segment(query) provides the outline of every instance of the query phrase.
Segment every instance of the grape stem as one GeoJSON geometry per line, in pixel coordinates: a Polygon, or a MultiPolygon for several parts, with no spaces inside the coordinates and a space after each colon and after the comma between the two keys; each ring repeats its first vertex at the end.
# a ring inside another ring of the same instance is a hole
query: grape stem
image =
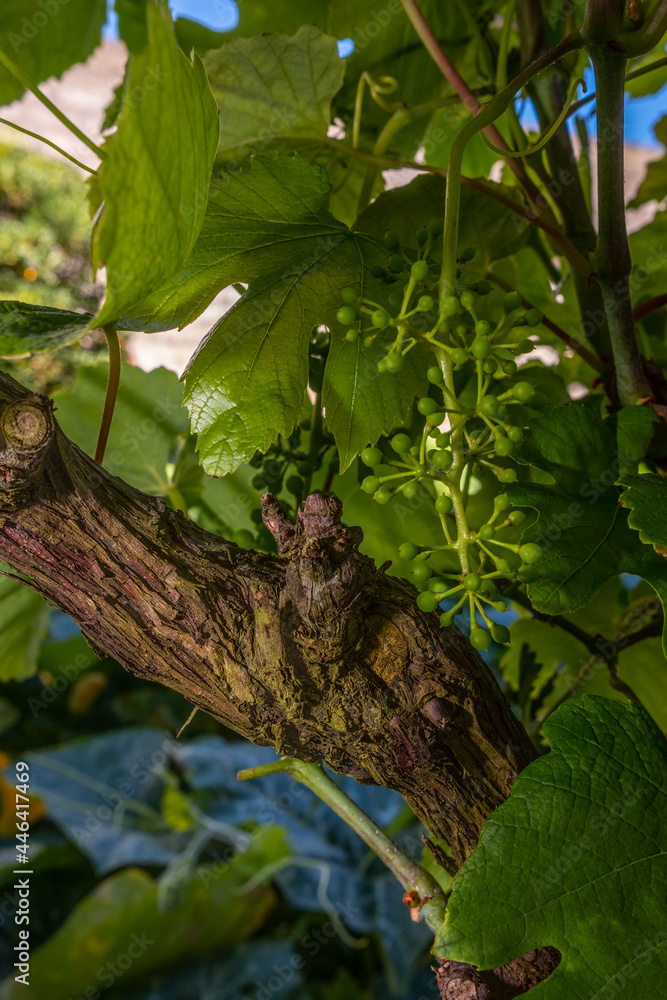
{"type": "Polygon", "coordinates": [[[95,460],[98,464],[102,464],[107,444],[117,396],[119,387],[121,367],[121,358],[119,341],[115,324],[104,327],[109,353],[109,371],[102,417],[95,455],[95,460]]]}

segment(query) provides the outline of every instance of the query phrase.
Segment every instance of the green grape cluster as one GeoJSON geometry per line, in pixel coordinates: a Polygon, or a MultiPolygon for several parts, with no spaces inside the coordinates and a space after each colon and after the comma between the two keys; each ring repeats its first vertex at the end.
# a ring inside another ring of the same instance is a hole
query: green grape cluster
{"type": "MultiPolygon", "coordinates": [[[[505,294],[500,317],[493,322],[478,313],[480,302],[493,289],[487,281],[465,284],[459,268],[453,294],[440,299],[437,294],[438,268],[429,257],[431,246],[443,231],[438,219],[416,234],[417,251],[402,249],[397,233],[388,232],[384,242],[389,255],[386,266],[372,269],[374,276],[397,288],[389,293],[386,307],[366,299],[354,288],[344,288],[337,321],[348,328],[345,337],[350,342],[362,337],[368,347],[380,337],[386,352],[377,364],[380,373],[400,373],[410,350],[419,342],[428,345],[437,357],[427,372],[429,391],[415,402],[419,420],[410,434],[400,429],[380,447],[366,447],[359,457],[372,473],[363,477],[360,488],[380,504],[390,503],[395,496],[410,499],[423,494],[434,506],[444,534],[444,544],[421,550],[408,541],[398,550],[402,558],[413,562],[411,576],[421,589],[417,602],[423,611],[434,611],[445,598],[455,597],[458,603],[441,617],[442,626],[450,625],[454,615],[468,601],[473,623],[479,613],[486,627],[474,627],[471,639],[477,649],[487,649],[492,641],[508,642],[508,629],[491,621],[485,607],[505,608],[496,589],[496,580],[516,579],[526,584],[537,576],[535,564],[542,555],[538,545],[506,542],[504,528],[519,526],[525,516],[521,510],[507,512],[511,500],[504,492],[496,496],[493,516],[475,533],[467,525],[462,487],[463,476],[491,472],[501,484],[514,483],[519,476],[511,457],[522,439],[532,411],[540,411],[548,401],[529,378],[518,378],[517,356],[530,353],[536,345],[526,334],[540,325],[543,317],[539,310],[525,307],[518,291],[505,294]],[[459,554],[460,572],[434,575],[427,561],[436,550],[454,550],[459,554]],[[470,390],[460,391],[465,386],[477,386],[472,402],[470,390]]],[[[457,262],[464,266],[475,258],[474,248],[460,251],[457,262]]]]}

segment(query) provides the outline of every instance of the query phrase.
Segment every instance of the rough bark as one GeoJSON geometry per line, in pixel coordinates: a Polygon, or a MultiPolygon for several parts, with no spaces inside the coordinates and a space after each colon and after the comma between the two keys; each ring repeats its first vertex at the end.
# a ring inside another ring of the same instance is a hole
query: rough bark
{"type": "Polygon", "coordinates": [[[536,754],[482,659],[455,628],[441,629],[436,616],[418,611],[412,585],[387,575],[358,550],[362,531],[341,525],[339,500],[317,494],[306,499],[294,525],[287,520],[272,497],[264,497],[264,520],[279,544],[279,557],[244,550],[202,530],[159,498],[147,496],[108,474],[67,439],[57,425],[48,399],[31,394],[0,372],[0,559],[75,620],[94,649],[111,655],[138,676],[165,684],[234,730],[256,743],[273,745],[280,754],[327,761],[335,770],[400,791],[430,832],[448,842],[457,865],[469,855],[490,812],[508,796],[514,777],[536,754]]]}

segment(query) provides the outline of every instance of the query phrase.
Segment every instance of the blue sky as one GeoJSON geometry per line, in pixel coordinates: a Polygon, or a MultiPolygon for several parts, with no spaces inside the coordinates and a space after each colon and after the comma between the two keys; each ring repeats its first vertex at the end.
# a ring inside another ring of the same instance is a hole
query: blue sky
{"type": "MultiPolygon", "coordinates": [[[[626,141],[635,144],[653,146],[657,145],[651,126],[667,112],[667,86],[657,94],[637,100],[627,100],[626,105],[626,141]]],[[[175,16],[186,16],[216,30],[228,30],[234,27],[238,20],[238,9],[234,0],[171,0],[170,6],[175,16]]],[[[115,37],[115,19],[112,13],[107,28],[107,36],[115,37]]],[[[587,85],[592,86],[591,80],[587,78],[587,85]]],[[[348,54],[343,48],[341,55],[348,54]]],[[[112,7],[112,0],[109,0],[109,6],[112,7]]]]}

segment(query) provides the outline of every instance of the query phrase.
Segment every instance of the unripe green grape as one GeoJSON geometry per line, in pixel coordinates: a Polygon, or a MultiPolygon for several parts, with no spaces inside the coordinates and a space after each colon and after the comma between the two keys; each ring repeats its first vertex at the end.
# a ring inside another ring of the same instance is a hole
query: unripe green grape
{"type": "Polygon", "coordinates": [[[377,363],[376,367],[380,374],[387,372],[387,367],[386,358],[381,358],[377,363]]]}
{"type": "Polygon", "coordinates": [[[392,498],[392,492],[388,487],[384,486],[380,486],[373,495],[373,499],[378,503],[383,505],[388,503],[392,498]]]}
{"type": "Polygon", "coordinates": [[[468,334],[472,332],[472,327],[468,326],[465,322],[463,322],[456,325],[456,332],[459,337],[465,338],[468,334]]]}
{"type": "Polygon", "coordinates": [[[394,274],[397,274],[401,272],[403,268],[404,260],[401,254],[396,254],[391,256],[388,262],[387,266],[389,271],[394,274]]]}
{"type": "Polygon", "coordinates": [[[370,334],[364,337],[364,346],[369,347],[374,343],[375,335],[370,334]]]}
{"type": "Polygon", "coordinates": [[[488,541],[492,539],[495,534],[495,530],[493,526],[488,524],[483,524],[480,528],[478,532],[479,538],[484,541],[488,541]]]}
{"type": "Polygon", "coordinates": [[[447,495],[443,494],[436,499],[435,506],[437,512],[442,515],[447,515],[453,510],[453,504],[451,498],[447,495]]]}
{"type": "Polygon", "coordinates": [[[511,570],[510,563],[504,558],[498,558],[495,564],[498,572],[508,574],[511,570]]]}
{"type": "Polygon", "coordinates": [[[369,494],[374,494],[380,486],[379,479],[375,476],[368,476],[363,479],[361,486],[362,491],[369,494]]]}
{"type": "Polygon", "coordinates": [[[483,361],[482,369],[485,374],[492,374],[496,372],[498,367],[498,364],[495,358],[489,357],[483,361]]]}
{"type": "Polygon", "coordinates": [[[404,433],[397,433],[391,440],[391,448],[399,454],[403,454],[409,451],[412,442],[409,436],[404,433]]]}
{"type": "Polygon", "coordinates": [[[499,404],[497,398],[492,395],[486,395],[481,397],[477,405],[478,412],[487,417],[491,417],[495,415],[498,409],[499,404]]]}
{"type": "Polygon", "coordinates": [[[411,267],[411,275],[415,281],[423,281],[428,275],[429,271],[429,267],[426,261],[418,260],[413,263],[411,267]]]}
{"type": "Polygon", "coordinates": [[[446,628],[450,627],[453,623],[453,617],[449,613],[445,612],[440,615],[440,623],[441,627],[446,628]]]}
{"type": "Polygon", "coordinates": [[[466,247],[460,254],[458,258],[460,263],[466,263],[474,259],[476,252],[476,248],[472,247],[466,247]]]}
{"type": "Polygon", "coordinates": [[[535,387],[526,381],[520,381],[511,387],[511,394],[520,402],[526,404],[530,402],[535,395],[535,387]]]}
{"type": "Polygon", "coordinates": [[[535,308],[532,308],[525,313],[526,324],[531,327],[535,327],[541,324],[543,319],[543,313],[539,310],[535,308]]]}
{"type": "Polygon", "coordinates": [[[514,444],[508,437],[504,436],[496,439],[494,443],[494,452],[500,457],[506,457],[510,455],[514,448],[514,444]]]}
{"type": "Polygon", "coordinates": [[[495,624],[491,630],[491,635],[494,641],[500,644],[505,644],[510,642],[510,631],[504,624],[495,624]]]}
{"type": "Polygon", "coordinates": [[[511,376],[517,373],[518,367],[513,360],[506,360],[502,362],[502,369],[504,373],[511,376]]]}
{"type": "Polygon", "coordinates": [[[304,481],[298,476],[294,475],[288,477],[285,483],[287,490],[295,496],[298,497],[302,496],[304,489],[304,481]]]}
{"type": "Polygon", "coordinates": [[[358,340],[359,336],[359,330],[353,327],[349,327],[344,336],[345,340],[350,343],[354,343],[358,340]]]}
{"type": "Polygon", "coordinates": [[[370,268],[370,274],[374,277],[378,279],[382,279],[386,273],[384,268],[380,265],[376,264],[370,268]]]}
{"type": "Polygon", "coordinates": [[[425,583],[432,575],[431,567],[424,562],[417,562],[410,568],[410,575],[417,584],[425,583]]]}
{"type": "Polygon", "coordinates": [[[526,515],[523,511],[517,510],[509,514],[508,519],[513,526],[517,527],[524,523],[526,519],[526,515]]]}
{"type": "Polygon", "coordinates": [[[476,336],[471,345],[471,352],[476,359],[481,360],[485,359],[491,353],[492,347],[490,340],[487,336],[476,336]]]}
{"type": "Polygon", "coordinates": [[[402,486],[402,490],[403,494],[406,499],[412,499],[418,495],[419,491],[419,483],[415,480],[410,480],[402,486]]]}
{"type": "Polygon", "coordinates": [[[383,282],[388,285],[394,284],[398,280],[398,276],[389,272],[386,272],[382,279],[383,282]]]}
{"type": "Polygon", "coordinates": [[[301,476],[308,477],[314,470],[314,466],[310,461],[306,460],[300,460],[295,463],[298,472],[301,476]]]}
{"type": "Polygon", "coordinates": [[[416,232],[416,241],[419,246],[423,246],[427,242],[429,235],[428,230],[424,228],[421,229],[416,232]]]}
{"type": "Polygon", "coordinates": [[[443,578],[439,577],[433,577],[428,581],[427,586],[428,590],[434,593],[443,593],[451,588],[451,584],[443,578]]]}
{"type": "Polygon", "coordinates": [[[417,403],[417,408],[420,414],[425,416],[438,410],[438,406],[437,402],[429,397],[421,397],[417,403]]]}
{"type": "Polygon", "coordinates": [[[473,628],[470,635],[470,641],[474,648],[480,651],[485,651],[489,649],[492,641],[491,636],[487,630],[478,626],[473,628]]]}
{"type": "Polygon", "coordinates": [[[507,427],[506,432],[509,439],[516,444],[520,442],[523,438],[523,431],[520,427],[511,425],[507,427]]]}
{"type": "Polygon", "coordinates": [[[465,589],[469,592],[475,592],[479,591],[482,585],[481,577],[476,573],[471,572],[465,575],[462,582],[465,589]]]}
{"type": "Polygon", "coordinates": [[[505,297],[503,303],[503,307],[506,312],[510,312],[521,307],[522,302],[521,297],[517,291],[511,291],[505,297]]]}
{"type": "Polygon", "coordinates": [[[377,309],[372,313],[371,318],[372,324],[376,327],[382,329],[388,325],[390,321],[390,317],[385,309],[377,309]]]}
{"type": "Polygon", "coordinates": [[[420,454],[420,447],[417,445],[413,445],[409,450],[409,454],[418,459],[420,454]]]}
{"type": "Polygon", "coordinates": [[[433,306],[434,302],[432,297],[428,295],[424,295],[419,298],[418,303],[418,309],[423,312],[429,311],[433,306]]]}
{"type": "Polygon", "coordinates": [[[390,293],[388,297],[388,303],[390,307],[395,311],[399,310],[402,306],[403,298],[403,292],[397,290],[390,293]]]}
{"type": "Polygon", "coordinates": [[[346,326],[350,326],[357,321],[357,310],[351,305],[346,305],[339,308],[337,312],[337,319],[340,324],[346,326]]]}
{"type": "Polygon", "coordinates": [[[438,605],[438,602],[435,595],[427,590],[418,595],[416,602],[420,610],[427,613],[435,611],[438,605]]]}
{"type": "Polygon", "coordinates": [[[418,561],[425,561],[430,558],[430,554],[428,550],[426,550],[421,552],[414,558],[418,561]]]}
{"type": "Polygon", "coordinates": [[[489,334],[491,327],[489,322],[485,320],[479,320],[475,325],[475,332],[478,337],[485,337],[489,334]]]}
{"type": "Polygon", "coordinates": [[[531,583],[538,579],[539,573],[536,566],[532,565],[524,565],[519,568],[518,574],[519,580],[523,583],[531,583]]]}
{"type": "Polygon", "coordinates": [[[400,558],[406,561],[412,561],[418,553],[418,548],[414,543],[406,542],[400,545],[398,549],[398,554],[400,558]]]}
{"type": "Polygon", "coordinates": [[[398,233],[394,231],[388,231],[385,236],[384,241],[385,247],[390,250],[396,249],[400,243],[400,238],[398,233]]]}
{"type": "Polygon", "coordinates": [[[446,296],[442,302],[441,307],[441,314],[447,317],[452,317],[458,314],[459,308],[459,300],[454,296],[446,296]]]}
{"type": "Polygon", "coordinates": [[[463,307],[468,310],[474,306],[475,295],[471,291],[467,290],[461,293],[460,298],[460,302],[463,307]]]}
{"type": "Polygon", "coordinates": [[[405,364],[405,360],[403,356],[400,352],[391,351],[385,356],[386,370],[391,373],[397,373],[403,370],[405,364]]]}
{"type": "Polygon", "coordinates": [[[428,367],[427,374],[426,372],[428,381],[432,384],[438,385],[442,384],[444,380],[442,372],[440,368],[436,366],[428,367]]]}
{"type": "Polygon", "coordinates": [[[234,537],[236,544],[243,548],[249,548],[255,543],[255,539],[252,533],[246,529],[241,529],[235,533],[234,537]]]}
{"type": "Polygon", "coordinates": [[[436,450],[436,451],[432,458],[432,463],[436,469],[447,471],[451,467],[453,460],[452,452],[448,450],[436,450]]]}
{"type": "Polygon", "coordinates": [[[451,432],[447,431],[442,431],[444,432],[439,432],[433,435],[433,438],[438,448],[443,448],[447,447],[450,443],[451,437],[451,432]]]}
{"type": "Polygon", "coordinates": [[[527,324],[524,316],[517,316],[512,322],[512,326],[516,328],[528,325],[527,324]]]}
{"type": "Polygon", "coordinates": [[[521,560],[527,564],[533,564],[538,562],[541,558],[543,554],[542,548],[537,543],[527,543],[519,547],[518,553],[521,560]]]}
{"type": "Polygon", "coordinates": [[[455,348],[451,353],[451,359],[454,365],[461,365],[465,364],[468,360],[468,355],[467,351],[463,348],[455,348]]]}
{"type": "Polygon", "coordinates": [[[429,426],[433,427],[438,426],[443,423],[446,417],[446,411],[436,411],[426,416],[426,422],[429,426]]]}
{"type": "Polygon", "coordinates": [[[518,477],[516,470],[510,468],[501,470],[503,471],[498,475],[498,479],[501,483],[508,484],[516,482],[518,477]]]}
{"type": "Polygon", "coordinates": [[[475,289],[476,293],[481,296],[484,296],[490,293],[492,289],[492,285],[486,280],[481,280],[483,281],[478,282],[475,289]]]}
{"type": "Polygon", "coordinates": [[[360,457],[363,464],[371,468],[381,463],[383,457],[381,452],[378,448],[372,447],[367,447],[360,452],[360,457]]]}
{"type": "Polygon", "coordinates": [[[356,289],[350,286],[346,286],[341,291],[341,297],[345,303],[350,304],[356,303],[359,294],[356,289]]]}
{"type": "Polygon", "coordinates": [[[524,339],[518,343],[515,349],[517,354],[524,354],[529,353],[533,351],[536,345],[532,340],[528,339],[524,339]]]}
{"type": "Polygon", "coordinates": [[[505,492],[497,495],[494,499],[494,504],[495,508],[501,511],[508,509],[512,504],[509,496],[505,492]]]}
{"type": "Polygon", "coordinates": [[[443,218],[435,218],[430,221],[429,226],[429,231],[432,236],[436,237],[442,234],[444,227],[444,222],[443,218]]]}

